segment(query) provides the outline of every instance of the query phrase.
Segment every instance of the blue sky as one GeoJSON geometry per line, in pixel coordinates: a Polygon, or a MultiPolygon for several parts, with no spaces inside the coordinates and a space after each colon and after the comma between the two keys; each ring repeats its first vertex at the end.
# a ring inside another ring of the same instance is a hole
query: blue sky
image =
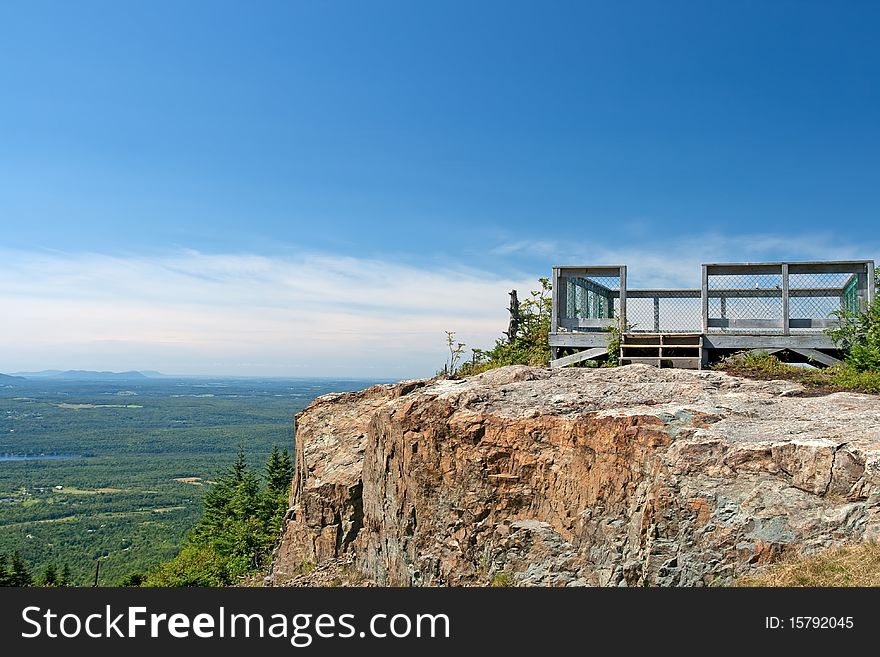
{"type": "Polygon", "coordinates": [[[864,2],[148,2],[5,2],[0,7],[0,300],[5,314],[0,330],[0,372],[46,368],[158,369],[177,373],[386,376],[428,376],[442,364],[446,328],[473,346],[488,346],[505,326],[506,291],[524,289],[556,263],[626,263],[636,284],[695,285],[700,261],[877,257],[880,159],[880,4],[864,2]]]}

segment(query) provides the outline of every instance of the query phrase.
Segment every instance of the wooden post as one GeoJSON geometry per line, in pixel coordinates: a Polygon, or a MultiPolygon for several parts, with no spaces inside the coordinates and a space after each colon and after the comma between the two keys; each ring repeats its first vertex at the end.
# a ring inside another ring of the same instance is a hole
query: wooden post
{"type": "Polygon", "coordinates": [[[659,334],[660,330],[660,299],[658,295],[653,298],[654,322],[654,332],[659,334]]]}
{"type": "Polygon", "coordinates": [[[620,301],[620,315],[619,322],[621,336],[627,331],[626,304],[626,286],[627,270],[626,266],[620,266],[620,293],[619,297],[620,301]]]}
{"type": "Polygon", "coordinates": [[[97,587],[98,586],[99,574],[100,566],[100,562],[99,558],[96,562],[96,565],[94,581],[93,587],[97,587]]]}
{"type": "Polygon", "coordinates": [[[790,335],[790,315],[789,282],[789,267],[788,263],[783,263],[781,267],[782,303],[782,319],[783,335],[790,335]]]}
{"type": "Polygon", "coordinates": [[[874,301],[876,293],[875,267],[873,261],[869,261],[866,263],[867,273],[867,290],[868,294],[867,303],[869,305],[874,301]]]}
{"type": "Polygon", "coordinates": [[[866,310],[868,302],[868,297],[870,294],[870,289],[867,268],[865,272],[859,272],[857,275],[857,294],[859,309],[862,313],[866,310]]]}
{"type": "Polygon", "coordinates": [[[704,264],[702,268],[701,301],[702,301],[702,330],[703,334],[708,333],[709,305],[708,292],[709,292],[708,279],[708,266],[704,264]]]}
{"type": "Polygon", "coordinates": [[[552,306],[550,328],[550,334],[558,332],[558,319],[560,311],[559,306],[560,295],[559,292],[559,267],[554,267],[552,271],[552,288],[551,292],[552,296],[552,306]]]}

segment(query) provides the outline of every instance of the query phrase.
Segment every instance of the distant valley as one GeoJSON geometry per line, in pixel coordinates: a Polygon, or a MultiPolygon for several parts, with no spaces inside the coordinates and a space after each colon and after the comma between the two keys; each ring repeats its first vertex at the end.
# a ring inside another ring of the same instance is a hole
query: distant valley
{"type": "Polygon", "coordinates": [[[135,380],[151,378],[161,378],[166,376],[156,371],[127,371],[123,372],[78,370],[44,370],[33,372],[15,372],[8,375],[0,374],[0,377],[7,378],[30,379],[55,379],[77,381],[135,380]]]}
{"type": "Polygon", "coordinates": [[[70,568],[74,583],[85,584],[93,577],[96,560],[101,562],[101,585],[114,586],[132,572],[145,572],[176,554],[184,537],[199,518],[205,486],[193,484],[211,480],[234,459],[238,446],[242,445],[253,468],[260,471],[273,445],[293,450],[293,415],[318,396],[330,392],[364,388],[373,381],[313,379],[267,380],[152,377],[143,372],[123,373],[52,371],[28,374],[34,378],[0,377],[0,554],[19,552],[35,573],[49,563],[70,568]]]}

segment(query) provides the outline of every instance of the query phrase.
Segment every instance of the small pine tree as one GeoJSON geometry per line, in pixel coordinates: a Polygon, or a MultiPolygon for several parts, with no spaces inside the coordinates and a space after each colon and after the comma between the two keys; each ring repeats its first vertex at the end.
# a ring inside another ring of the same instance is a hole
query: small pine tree
{"type": "Polygon", "coordinates": [[[45,567],[43,572],[39,580],[39,585],[45,587],[56,587],[59,583],[59,578],[54,562],[49,562],[45,567]]]}
{"type": "Polygon", "coordinates": [[[11,563],[11,585],[19,587],[28,587],[32,585],[33,579],[31,574],[26,564],[19,553],[15,552],[12,556],[11,563]]]}
{"type": "Polygon", "coordinates": [[[58,585],[61,587],[67,587],[72,586],[71,573],[70,569],[68,564],[65,564],[62,569],[58,585]]]}
{"type": "Polygon", "coordinates": [[[280,468],[284,476],[282,488],[285,494],[287,493],[293,478],[293,468],[290,455],[286,449],[281,452],[281,459],[280,468]]]}
{"type": "Polygon", "coordinates": [[[120,583],[120,587],[140,587],[144,582],[146,578],[145,574],[139,573],[132,573],[123,578],[120,583]]]}
{"type": "Polygon", "coordinates": [[[286,450],[280,451],[277,446],[274,446],[265,466],[266,478],[266,485],[269,492],[273,494],[281,493],[286,494],[292,479],[292,468],[289,454],[286,450]]]}
{"type": "Polygon", "coordinates": [[[233,464],[231,470],[231,476],[234,484],[238,484],[244,479],[245,475],[248,471],[248,467],[244,449],[244,445],[242,441],[239,445],[238,451],[235,462],[233,464]]]}
{"type": "Polygon", "coordinates": [[[269,489],[276,489],[280,466],[280,451],[277,445],[273,445],[272,449],[265,466],[265,470],[266,484],[269,489]]]}
{"type": "Polygon", "coordinates": [[[7,569],[7,557],[4,553],[4,555],[0,555],[0,587],[6,587],[11,586],[11,579],[9,571],[7,569]]]}

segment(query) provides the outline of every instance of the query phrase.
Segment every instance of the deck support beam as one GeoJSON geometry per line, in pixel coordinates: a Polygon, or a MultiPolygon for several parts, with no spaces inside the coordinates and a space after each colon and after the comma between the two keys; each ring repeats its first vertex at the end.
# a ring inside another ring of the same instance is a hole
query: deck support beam
{"type": "Polygon", "coordinates": [[[797,353],[807,358],[811,359],[827,366],[832,366],[840,364],[840,360],[822,352],[814,349],[800,348],[789,348],[790,351],[797,353]]]}
{"type": "Polygon", "coordinates": [[[587,360],[589,360],[608,353],[608,348],[593,348],[582,351],[560,358],[555,359],[550,361],[550,367],[555,369],[563,367],[587,360]]]}

